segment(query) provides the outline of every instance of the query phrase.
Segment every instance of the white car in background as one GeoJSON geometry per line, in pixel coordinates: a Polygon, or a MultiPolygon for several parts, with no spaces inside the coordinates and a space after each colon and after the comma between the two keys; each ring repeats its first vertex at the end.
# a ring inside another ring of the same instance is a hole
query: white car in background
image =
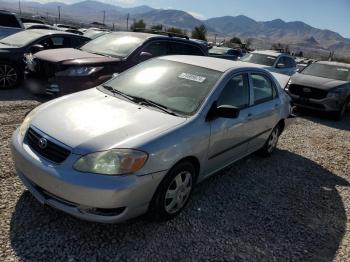
{"type": "Polygon", "coordinates": [[[292,75],[297,72],[297,67],[296,63],[294,59],[291,55],[272,50],[265,50],[263,51],[254,51],[246,55],[240,59],[240,61],[254,64],[258,67],[266,69],[270,71],[291,76],[292,75]]]}

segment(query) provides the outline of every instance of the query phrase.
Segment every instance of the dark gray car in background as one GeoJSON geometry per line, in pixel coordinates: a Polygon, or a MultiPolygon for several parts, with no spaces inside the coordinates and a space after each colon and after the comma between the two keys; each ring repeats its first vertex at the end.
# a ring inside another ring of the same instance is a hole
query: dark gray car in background
{"type": "Polygon", "coordinates": [[[301,107],[334,113],[337,118],[341,119],[349,108],[350,100],[350,65],[344,63],[320,61],[312,64],[307,67],[300,73],[293,75],[286,88],[286,90],[292,98],[294,105],[301,107]]]}

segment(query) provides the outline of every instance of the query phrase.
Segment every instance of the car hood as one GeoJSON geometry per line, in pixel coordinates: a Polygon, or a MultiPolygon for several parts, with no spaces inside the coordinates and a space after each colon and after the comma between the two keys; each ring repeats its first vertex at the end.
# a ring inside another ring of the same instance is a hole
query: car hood
{"type": "Polygon", "coordinates": [[[12,51],[16,49],[17,49],[19,48],[15,46],[11,46],[4,44],[0,43],[0,52],[7,51],[12,51]]]}
{"type": "Polygon", "coordinates": [[[122,60],[119,58],[114,58],[106,56],[91,53],[77,49],[71,48],[60,48],[62,49],[47,50],[41,51],[35,54],[35,57],[39,59],[55,63],[60,63],[64,65],[94,64],[114,62],[118,62],[122,60]]]}
{"type": "Polygon", "coordinates": [[[325,90],[329,90],[344,84],[349,83],[345,81],[331,79],[320,77],[309,75],[307,75],[298,73],[294,75],[293,75],[291,79],[293,85],[294,84],[312,87],[325,90]]]}
{"type": "Polygon", "coordinates": [[[88,90],[59,98],[46,103],[39,107],[33,116],[31,124],[35,127],[51,137],[68,146],[73,148],[73,153],[82,154],[114,148],[137,148],[146,142],[167,130],[186,121],[186,118],[179,117],[171,115],[146,107],[140,106],[131,102],[112,96],[108,95],[94,88],[88,90]]]}

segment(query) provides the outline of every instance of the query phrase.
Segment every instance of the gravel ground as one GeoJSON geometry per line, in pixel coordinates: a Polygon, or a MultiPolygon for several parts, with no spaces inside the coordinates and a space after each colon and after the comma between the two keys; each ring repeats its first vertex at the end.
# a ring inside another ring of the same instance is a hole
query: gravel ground
{"type": "Polygon", "coordinates": [[[350,261],[350,131],[350,114],[341,122],[325,119],[318,116],[303,113],[289,129],[280,138],[278,149],[272,157],[266,158],[251,156],[238,162],[209,179],[198,185],[189,204],[182,214],[174,220],[162,223],[152,223],[143,216],[122,224],[106,225],[81,221],[49,207],[41,206],[25,189],[15,174],[14,167],[9,148],[9,142],[12,131],[21,123],[24,113],[40,103],[19,90],[11,92],[0,91],[0,177],[1,181],[0,200],[0,261],[107,261],[128,260],[143,261],[176,260],[275,261],[350,261]]]}

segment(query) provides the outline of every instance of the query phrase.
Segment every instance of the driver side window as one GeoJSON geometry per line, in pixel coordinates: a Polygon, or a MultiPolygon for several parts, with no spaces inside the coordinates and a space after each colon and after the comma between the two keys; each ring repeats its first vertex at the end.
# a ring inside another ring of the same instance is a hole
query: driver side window
{"type": "Polygon", "coordinates": [[[289,62],[287,58],[288,57],[281,57],[278,62],[277,64],[278,68],[290,68],[291,66],[290,67],[289,62]]]}
{"type": "Polygon", "coordinates": [[[229,80],[222,92],[217,101],[217,106],[223,105],[227,105],[234,106],[240,108],[244,108],[248,106],[249,106],[249,91],[248,76],[245,74],[241,74],[235,76],[229,80]]]}
{"type": "Polygon", "coordinates": [[[158,42],[153,42],[146,46],[141,52],[147,52],[153,55],[151,56],[154,57],[166,55],[168,54],[168,45],[166,41],[160,41],[158,42]]]}

